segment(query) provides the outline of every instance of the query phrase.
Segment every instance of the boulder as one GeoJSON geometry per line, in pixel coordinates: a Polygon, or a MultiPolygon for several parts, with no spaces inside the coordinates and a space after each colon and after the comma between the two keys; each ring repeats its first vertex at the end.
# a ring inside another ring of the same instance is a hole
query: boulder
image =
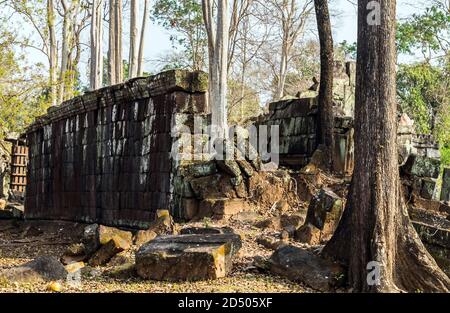
{"type": "Polygon", "coordinates": [[[60,261],[56,257],[50,256],[40,256],[32,261],[20,266],[0,271],[0,280],[5,280],[9,282],[29,283],[39,281],[47,281],[66,280],[68,272],[60,261]]]}
{"type": "Polygon", "coordinates": [[[316,290],[326,292],[330,291],[341,284],[344,272],[342,268],[336,264],[321,258],[306,250],[289,245],[284,245],[277,249],[270,258],[267,263],[268,270],[273,273],[285,277],[290,280],[296,282],[301,282],[316,290]]]}
{"type": "Polygon", "coordinates": [[[24,206],[20,204],[14,203],[10,203],[6,204],[4,209],[0,210],[0,219],[23,219],[24,215],[24,206]]]}
{"type": "Polygon", "coordinates": [[[237,253],[241,246],[241,240],[239,235],[233,234],[218,234],[202,235],[192,234],[194,235],[161,236],[150,242],[143,245],[136,254],[136,269],[139,276],[145,279],[149,279],[161,281],[192,281],[216,279],[227,275],[231,269],[233,256],[237,253]]]}

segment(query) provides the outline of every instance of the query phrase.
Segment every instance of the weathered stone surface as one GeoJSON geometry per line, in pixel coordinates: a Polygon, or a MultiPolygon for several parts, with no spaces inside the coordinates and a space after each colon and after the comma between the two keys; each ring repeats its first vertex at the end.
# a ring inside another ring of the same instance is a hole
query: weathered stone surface
{"type": "Polygon", "coordinates": [[[236,198],[237,196],[235,189],[231,182],[230,176],[218,174],[209,176],[192,179],[190,183],[194,193],[197,199],[220,198],[236,198]]]}
{"type": "Polygon", "coordinates": [[[110,261],[112,257],[121,252],[126,250],[130,248],[130,243],[124,239],[118,236],[113,236],[108,242],[100,247],[89,260],[89,266],[99,266],[104,265],[110,261]]]}
{"type": "Polygon", "coordinates": [[[197,217],[200,218],[205,217],[226,218],[230,217],[243,211],[247,211],[251,210],[251,205],[246,201],[242,199],[232,199],[223,198],[219,199],[206,199],[200,202],[199,213],[197,217]]]}
{"type": "Polygon", "coordinates": [[[52,256],[40,256],[34,260],[18,267],[13,268],[0,271],[0,279],[4,279],[10,282],[19,282],[24,283],[28,282],[45,281],[50,281],[61,280],[66,279],[68,273],[61,262],[58,261],[58,259],[52,256]]]}
{"type": "Polygon", "coordinates": [[[297,282],[302,282],[314,289],[326,292],[331,290],[339,284],[344,272],[340,266],[323,259],[303,249],[294,246],[286,245],[276,250],[269,260],[268,265],[270,272],[283,276],[290,280],[297,282]]]}
{"type": "Polygon", "coordinates": [[[157,235],[168,234],[173,234],[174,232],[174,222],[171,216],[169,215],[162,215],[152,222],[146,231],[153,232],[157,234],[157,235]]]}
{"type": "Polygon", "coordinates": [[[276,239],[272,237],[268,236],[261,236],[256,239],[256,242],[266,248],[270,250],[275,250],[282,246],[287,244],[285,241],[276,239]]]}
{"type": "Polygon", "coordinates": [[[139,276],[145,279],[172,281],[191,281],[215,279],[226,276],[231,269],[233,257],[241,247],[240,236],[233,234],[215,234],[213,235],[194,235],[162,236],[142,246],[136,254],[136,269],[139,276]]]}
{"type": "Polygon", "coordinates": [[[406,174],[419,177],[423,177],[436,178],[439,176],[440,168],[440,163],[439,159],[429,158],[429,157],[411,154],[408,159],[406,163],[402,168],[402,169],[406,174]]]}
{"type": "Polygon", "coordinates": [[[343,200],[332,191],[326,188],[322,188],[318,194],[311,201],[309,206],[305,224],[297,230],[296,238],[302,242],[312,244],[317,244],[320,242],[328,240],[334,232],[339,222],[343,209],[343,200]]]}
{"type": "Polygon", "coordinates": [[[189,166],[188,171],[189,174],[196,178],[201,177],[213,175],[217,173],[218,172],[217,167],[215,162],[211,161],[209,162],[201,163],[197,164],[193,164],[189,166]]]}
{"type": "Polygon", "coordinates": [[[216,162],[219,168],[226,173],[232,177],[237,177],[241,176],[241,170],[237,161],[233,160],[217,160],[216,162]]]}
{"type": "Polygon", "coordinates": [[[434,199],[435,192],[436,186],[436,180],[429,178],[426,178],[422,179],[422,185],[420,193],[421,197],[422,197],[425,199],[430,199],[428,200],[434,199]]]}
{"type": "Polygon", "coordinates": [[[128,264],[132,262],[131,258],[128,253],[127,251],[122,251],[124,252],[121,252],[112,257],[108,263],[106,264],[109,266],[120,266],[126,264],[128,264]]]}
{"type": "Polygon", "coordinates": [[[100,225],[98,229],[99,242],[102,246],[106,244],[113,239],[117,237],[121,239],[129,245],[131,244],[132,240],[132,233],[128,231],[124,231],[116,228],[104,226],[105,225],[100,225]]]}
{"type": "Polygon", "coordinates": [[[141,230],[137,232],[134,237],[134,244],[138,246],[140,246],[145,243],[150,241],[156,238],[158,235],[155,231],[151,230],[141,230]]]}
{"type": "Polygon", "coordinates": [[[313,225],[309,223],[306,223],[300,227],[296,232],[295,235],[295,239],[303,243],[306,243],[310,245],[317,245],[321,243],[321,230],[313,225]]]}

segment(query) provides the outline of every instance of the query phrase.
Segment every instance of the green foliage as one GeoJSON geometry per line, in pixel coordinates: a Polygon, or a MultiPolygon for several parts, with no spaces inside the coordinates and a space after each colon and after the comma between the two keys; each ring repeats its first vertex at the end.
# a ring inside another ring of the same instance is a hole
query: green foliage
{"type": "Polygon", "coordinates": [[[450,33],[450,14],[443,8],[437,6],[433,6],[426,9],[425,13],[420,15],[415,14],[404,23],[399,23],[397,29],[397,48],[400,53],[404,53],[413,54],[415,49],[420,49],[425,56],[429,57],[431,53],[436,53],[442,50],[446,44],[448,49],[448,40],[450,33]]]}
{"type": "Polygon", "coordinates": [[[343,59],[349,58],[353,60],[356,60],[357,54],[357,44],[356,42],[352,43],[351,44],[344,40],[344,41],[339,44],[336,50],[337,50],[337,54],[341,54],[343,55],[343,59]]]}
{"type": "Polygon", "coordinates": [[[450,165],[450,55],[449,51],[450,45],[450,14],[443,6],[435,5],[425,10],[424,14],[415,14],[407,20],[398,24],[397,31],[397,47],[400,54],[414,54],[417,50],[421,51],[424,57],[423,61],[411,64],[399,64],[397,76],[397,91],[401,109],[415,120],[416,130],[420,133],[433,134],[441,146],[442,163],[450,165]]]}
{"type": "MultiPolygon", "coordinates": [[[[200,0],[156,0],[153,7],[152,17],[155,22],[162,26],[170,32],[170,40],[175,48],[181,47],[183,51],[183,56],[188,62],[179,61],[178,65],[188,63],[191,70],[201,70],[205,67],[205,63],[207,50],[207,38],[204,26],[202,9],[200,0]]],[[[172,68],[175,63],[172,63],[172,68]]]]}
{"type": "Polygon", "coordinates": [[[39,68],[35,68],[24,65],[24,56],[18,53],[14,50],[15,34],[5,30],[4,25],[0,23],[0,142],[10,133],[13,132],[21,133],[27,125],[33,121],[35,117],[44,113],[50,104],[46,87],[47,83],[39,68]]]}

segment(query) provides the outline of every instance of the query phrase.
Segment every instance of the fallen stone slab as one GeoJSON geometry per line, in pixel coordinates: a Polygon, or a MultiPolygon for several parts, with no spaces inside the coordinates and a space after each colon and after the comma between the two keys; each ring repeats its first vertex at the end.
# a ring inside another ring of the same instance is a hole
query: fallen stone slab
{"type": "Polygon", "coordinates": [[[326,292],[331,291],[342,283],[343,275],[344,271],[339,265],[323,259],[308,251],[300,248],[289,245],[285,245],[277,249],[266,263],[267,269],[273,273],[285,277],[290,280],[296,282],[301,282],[316,290],[326,292]]]}
{"type": "Polygon", "coordinates": [[[16,267],[0,271],[0,280],[5,280],[9,282],[27,283],[41,281],[49,281],[66,280],[68,273],[63,265],[56,257],[50,256],[40,256],[34,260],[23,265],[16,267]]]}
{"type": "Polygon", "coordinates": [[[82,242],[85,251],[84,252],[87,256],[91,256],[103,245],[107,244],[112,240],[117,238],[121,245],[127,249],[131,246],[132,242],[132,233],[128,231],[121,230],[113,227],[103,226],[105,225],[92,224],[85,227],[83,235],[82,242]]]}
{"type": "Polygon", "coordinates": [[[143,245],[136,254],[136,270],[139,276],[145,279],[164,281],[189,281],[210,280],[225,277],[230,271],[232,267],[232,260],[241,247],[241,239],[239,235],[235,234],[213,234],[205,235],[192,234],[188,235],[164,236],[158,237],[152,241],[143,245]]]}

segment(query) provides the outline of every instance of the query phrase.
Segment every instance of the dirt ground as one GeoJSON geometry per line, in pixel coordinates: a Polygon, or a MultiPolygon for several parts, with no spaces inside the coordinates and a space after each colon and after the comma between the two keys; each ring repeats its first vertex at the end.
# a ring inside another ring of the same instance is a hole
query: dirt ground
{"type": "MultiPolygon", "coordinates": [[[[136,277],[129,277],[122,279],[110,277],[108,273],[112,268],[107,266],[95,268],[86,267],[82,270],[80,286],[73,287],[62,281],[62,292],[100,293],[105,292],[130,292],[147,293],[160,292],[165,293],[172,292],[224,292],[228,293],[239,292],[283,292],[304,293],[314,291],[300,284],[291,282],[279,277],[262,273],[253,265],[254,256],[268,257],[273,252],[257,244],[255,239],[263,233],[273,236],[279,235],[274,232],[259,229],[246,222],[238,221],[229,221],[225,224],[232,227],[237,233],[241,234],[243,246],[236,260],[232,271],[228,277],[212,281],[176,283],[146,281],[136,277]]],[[[54,221],[22,221],[0,220],[0,270],[20,265],[32,260],[38,256],[47,255],[61,257],[69,244],[78,242],[86,225],[78,223],[54,221]]],[[[48,292],[48,283],[22,284],[0,283],[0,292],[48,292]]],[[[204,226],[205,222],[183,224],[179,227],[196,226],[204,226]]],[[[208,221],[208,226],[225,226],[224,222],[208,221]]],[[[134,254],[138,247],[133,247],[128,253],[130,257],[134,259],[134,254]]]]}

